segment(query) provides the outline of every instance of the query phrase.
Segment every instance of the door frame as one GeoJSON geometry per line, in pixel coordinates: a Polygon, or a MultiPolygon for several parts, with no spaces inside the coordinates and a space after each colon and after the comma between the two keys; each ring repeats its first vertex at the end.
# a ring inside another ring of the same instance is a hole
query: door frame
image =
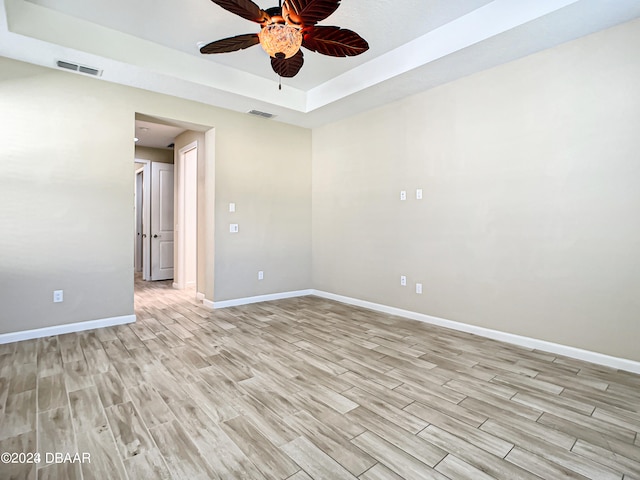
{"type": "MultiPolygon", "coordinates": [[[[143,226],[142,231],[142,277],[145,281],[149,280],[151,276],[150,237],[150,233],[149,229],[150,223],[151,184],[151,161],[149,160],[135,158],[134,163],[142,165],[143,185],[142,208],[142,222],[143,226]]],[[[135,183],[136,177],[140,169],[136,169],[134,179],[135,183]]]]}
{"type": "MultiPolygon", "coordinates": [[[[173,287],[177,289],[183,289],[189,286],[197,286],[195,285],[187,285],[186,278],[186,242],[185,219],[187,214],[185,198],[189,187],[196,188],[196,199],[197,199],[197,194],[198,160],[198,141],[196,140],[179,149],[175,159],[176,165],[175,195],[176,207],[174,212],[175,216],[174,221],[176,229],[175,244],[175,261],[174,280],[173,287]],[[196,149],[196,181],[195,185],[188,185],[186,177],[186,164],[184,160],[187,152],[196,149]]],[[[196,248],[196,285],[198,264],[197,245],[198,216],[197,209],[195,213],[195,223],[196,227],[195,232],[190,232],[195,234],[196,248]]],[[[196,210],[199,202],[196,200],[196,210]]]]}
{"type": "Polygon", "coordinates": [[[135,170],[135,185],[134,192],[135,204],[134,208],[135,212],[134,221],[134,271],[137,273],[142,271],[143,262],[142,253],[143,231],[142,233],[143,221],[142,217],[143,213],[143,191],[144,193],[143,183],[144,175],[142,166],[141,166],[135,170]]]}

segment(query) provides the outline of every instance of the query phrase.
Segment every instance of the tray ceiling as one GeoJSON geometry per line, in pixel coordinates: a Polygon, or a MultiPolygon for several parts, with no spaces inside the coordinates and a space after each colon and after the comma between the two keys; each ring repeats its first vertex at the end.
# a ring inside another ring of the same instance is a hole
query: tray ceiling
{"type": "MultiPolygon", "coordinates": [[[[258,32],[259,26],[234,15],[208,0],[163,0],[160,6],[153,0],[99,2],[95,0],[1,0],[4,7],[0,13],[0,55],[54,68],[57,60],[64,60],[101,69],[104,80],[152,90],[244,112],[254,109],[275,114],[276,120],[311,127],[335,120],[579,37],[639,17],[640,3],[636,0],[425,0],[343,0],[339,9],[320,24],[337,25],[357,31],[369,42],[370,50],[358,57],[334,58],[305,51],[305,66],[295,78],[283,79],[283,89],[278,91],[278,79],[271,69],[267,54],[259,46],[233,53],[203,56],[199,52],[199,45],[227,36],[258,32]]],[[[278,2],[257,0],[257,4],[265,10],[278,2]]]]}

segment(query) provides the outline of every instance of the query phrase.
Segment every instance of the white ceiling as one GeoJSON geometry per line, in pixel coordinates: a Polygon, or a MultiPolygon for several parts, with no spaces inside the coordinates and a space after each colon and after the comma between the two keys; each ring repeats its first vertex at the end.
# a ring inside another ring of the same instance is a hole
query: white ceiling
{"type": "Polygon", "coordinates": [[[170,149],[169,145],[173,144],[176,137],[185,131],[185,128],[178,126],[164,124],[155,119],[148,119],[152,121],[136,119],[135,124],[135,138],[137,138],[136,146],[170,149]]]}
{"type": "MultiPolygon", "coordinates": [[[[417,92],[635,18],[640,17],[640,0],[343,0],[337,11],[319,24],[340,26],[356,31],[369,42],[370,50],[358,57],[342,58],[327,57],[305,50],[305,65],[296,77],[283,80],[283,90],[278,90],[278,79],[271,69],[269,59],[259,46],[232,53],[202,56],[198,45],[229,36],[257,32],[260,26],[234,15],[208,0],[110,0],[0,0],[4,7],[0,12],[0,55],[54,68],[56,60],[61,59],[97,68],[103,71],[101,79],[169,94],[243,112],[255,109],[275,114],[277,121],[312,127],[372,108],[417,92]]],[[[256,0],[262,9],[277,5],[277,0],[256,0]]]]}

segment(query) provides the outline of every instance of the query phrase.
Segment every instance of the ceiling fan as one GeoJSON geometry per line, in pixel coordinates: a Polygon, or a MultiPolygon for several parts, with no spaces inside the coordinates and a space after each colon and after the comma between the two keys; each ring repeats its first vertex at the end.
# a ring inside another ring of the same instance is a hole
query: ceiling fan
{"type": "Polygon", "coordinates": [[[270,56],[272,69],[281,77],[294,77],[300,70],[304,62],[303,52],[300,47],[322,54],[337,57],[355,56],[365,52],[369,47],[367,42],[355,32],[335,26],[316,26],[318,22],[325,19],[339,7],[341,0],[280,0],[279,6],[263,10],[251,0],[211,0],[216,4],[232,13],[261,25],[261,32],[245,34],[214,41],[200,48],[200,53],[205,54],[225,53],[244,49],[259,43],[270,56]]]}

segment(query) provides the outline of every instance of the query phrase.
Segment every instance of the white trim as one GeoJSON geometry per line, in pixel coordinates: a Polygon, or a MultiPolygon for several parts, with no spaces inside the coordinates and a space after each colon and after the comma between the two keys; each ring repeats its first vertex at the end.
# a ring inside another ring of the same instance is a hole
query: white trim
{"type": "Polygon", "coordinates": [[[373,310],[455,330],[465,332],[531,349],[535,349],[621,370],[640,374],[640,362],[546,341],[454,321],[415,312],[362,300],[313,289],[304,290],[287,292],[213,302],[203,297],[203,305],[209,308],[216,309],[282,299],[311,295],[373,310]]]}
{"type": "Polygon", "coordinates": [[[221,308],[223,307],[216,307],[214,302],[205,298],[202,299],[203,306],[204,306],[211,309],[221,308]]]}
{"type": "Polygon", "coordinates": [[[447,328],[501,341],[531,349],[535,349],[565,356],[613,368],[640,374],[640,362],[564,345],[477,326],[449,320],[375,303],[317,290],[312,290],[312,294],[324,298],[389,314],[403,317],[447,328]]]}
{"type": "Polygon", "coordinates": [[[150,191],[151,187],[151,160],[135,158],[133,162],[143,164],[143,200],[142,202],[143,206],[142,210],[143,222],[143,252],[142,254],[143,258],[142,262],[143,268],[142,275],[142,279],[146,281],[151,279],[151,274],[150,239],[150,233],[149,229],[150,223],[150,213],[151,195],[150,191]]]}
{"type": "Polygon", "coordinates": [[[200,292],[196,292],[196,300],[200,301],[204,301],[205,299],[205,294],[200,292]]]}
{"type": "Polygon", "coordinates": [[[131,323],[136,321],[136,315],[121,316],[60,325],[30,330],[0,334],[0,344],[10,343],[20,341],[63,334],[95,329],[131,323]]]}
{"type": "Polygon", "coordinates": [[[214,309],[224,308],[229,307],[276,300],[283,299],[305,296],[314,294],[314,290],[309,289],[307,290],[303,290],[286,292],[249,297],[213,302],[204,298],[203,302],[204,306],[214,309]]]}
{"type": "MultiPolygon", "coordinates": [[[[185,245],[186,239],[185,225],[187,212],[185,206],[185,198],[187,194],[187,186],[185,157],[188,152],[196,149],[196,173],[198,166],[198,141],[196,140],[179,149],[175,159],[176,164],[174,181],[175,189],[175,215],[174,219],[175,225],[175,247],[174,251],[177,255],[174,274],[175,278],[174,288],[183,289],[187,287],[190,282],[185,282],[186,271],[185,245]]],[[[196,230],[197,228],[197,211],[196,214],[196,230]]],[[[196,196],[197,194],[197,178],[196,180],[196,196]]],[[[196,233],[196,243],[197,241],[197,231],[196,233]]]]}

